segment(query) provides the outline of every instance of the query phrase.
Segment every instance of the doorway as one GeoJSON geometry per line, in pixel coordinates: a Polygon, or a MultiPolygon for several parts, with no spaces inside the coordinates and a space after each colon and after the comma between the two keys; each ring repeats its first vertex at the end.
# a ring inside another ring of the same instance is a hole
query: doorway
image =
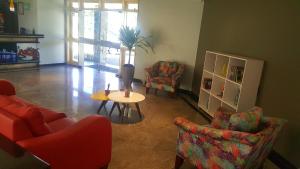
{"type": "MultiPolygon", "coordinates": [[[[93,3],[84,1],[81,3],[72,1],[68,4],[71,6],[70,23],[69,35],[72,37],[68,40],[69,48],[69,63],[81,66],[85,66],[105,71],[116,72],[120,69],[120,50],[119,31],[122,26],[127,26],[135,28],[137,25],[137,19],[138,15],[137,8],[138,3],[122,3],[106,3],[100,8],[98,3],[93,3]]],[[[132,55],[134,57],[134,51],[132,55]]]]}

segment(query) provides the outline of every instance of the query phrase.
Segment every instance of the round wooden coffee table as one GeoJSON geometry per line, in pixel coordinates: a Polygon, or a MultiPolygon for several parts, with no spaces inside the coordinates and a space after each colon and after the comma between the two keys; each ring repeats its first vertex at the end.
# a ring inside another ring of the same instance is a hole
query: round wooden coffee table
{"type": "Polygon", "coordinates": [[[129,104],[135,104],[137,111],[140,117],[141,120],[142,118],[142,114],[140,110],[139,103],[140,102],[144,100],[145,100],[145,96],[139,93],[135,92],[130,92],[130,96],[129,97],[125,97],[125,91],[118,91],[114,92],[111,92],[108,96],[109,100],[113,101],[114,103],[110,112],[109,116],[111,116],[112,113],[115,107],[117,106],[119,110],[119,103],[123,105],[123,107],[121,111],[122,115],[122,117],[124,117],[126,110],[127,112],[127,117],[130,110],[129,109],[129,104]]]}

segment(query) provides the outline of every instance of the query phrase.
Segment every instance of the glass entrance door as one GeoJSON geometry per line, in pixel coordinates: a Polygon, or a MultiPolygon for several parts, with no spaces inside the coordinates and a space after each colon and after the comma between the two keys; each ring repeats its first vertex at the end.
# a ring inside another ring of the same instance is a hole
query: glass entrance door
{"type": "Polygon", "coordinates": [[[117,72],[120,67],[120,50],[119,31],[122,26],[125,25],[132,27],[136,27],[137,19],[137,6],[133,9],[129,9],[130,5],[126,3],[119,3],[116,1],[112,3],[107,3],[104,1],[100,3],[88,2],[88,0],[70,0],[71,12],[70,18],[71,22],[69,30],[71,30],[71,40],[68,41],[72,63],[82,66],[87,66],[99,69],[105,69],[113,70],[117,72]]]}

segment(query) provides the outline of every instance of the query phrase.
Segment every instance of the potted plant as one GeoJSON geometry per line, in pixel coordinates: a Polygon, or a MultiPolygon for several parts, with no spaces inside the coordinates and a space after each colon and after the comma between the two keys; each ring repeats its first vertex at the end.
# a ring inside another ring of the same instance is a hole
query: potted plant
{"type": "Polygon", "coordinates": [[[130,64],[131,59],[131,55],[132,49],[138,47],[142,49],[146,52],[148,53],[148,49],[149,47],[152,51],[152,47],[150,43],[148,42],[146,37],[140,35],[140,30],[137,30],[133,28],[131,28],[127,26],[123,26],[120,30],[120,35],[119,39],[121,42],[121,44],[127,48],[129,52],[129,56],[127,64],[124,64],[122,68],[123,69],[122,73],[122,77],[124,85],[126,89],[130,89],[131,88],[131,84],[133,80],[135,67],[133,66],[135,65],[130,64]]]}

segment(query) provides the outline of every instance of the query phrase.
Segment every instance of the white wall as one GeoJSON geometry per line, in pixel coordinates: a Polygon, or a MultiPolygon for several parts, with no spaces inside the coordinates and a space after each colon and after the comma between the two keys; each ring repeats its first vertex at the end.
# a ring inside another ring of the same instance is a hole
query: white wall
{"type": "Polygon", "coordinates": [[[156,62],[161,60],[176,61],[186,65],[186,69],[181,87],[182,89],[191,90],[194,69],[196,58],[201,21],[204,2],[201,0],[140,0],[139,7],[139,14],[138,18],[139,28],[142,32],[143,35],[147,36],[152,35],[153,37],[154,47],[155,53],[151,53],[147,54],[140,49],[137,49],[137,53],[135,59],[136,72],[135,73],[135,78],[145,80],[144,68],[152,65],[156,62]]]}
{"type": "Polygon", "coordinates": [[[41,39],[41,43],[39,44],[41,59],[39,64],[65,63],[65,54],[64,37],[65,39],[64,32],[64,0],[37,0],[37,32],[45,35],[45,39],[41,39]]]}
{"type": "Polygon", "coordinates": [[[19,27],[24,27],[29,30],[35,29],[36,33],[45,35],[46,38],[40,39],[40,43],[37,47],[39,48],[40,56],[40,64],[44,64],[63,63],[65,62],[64,29],[64,0],[20,0],[20,2],[30,2],[30,10],[24,12],[24,15],[19,15],[19,27]]]}

